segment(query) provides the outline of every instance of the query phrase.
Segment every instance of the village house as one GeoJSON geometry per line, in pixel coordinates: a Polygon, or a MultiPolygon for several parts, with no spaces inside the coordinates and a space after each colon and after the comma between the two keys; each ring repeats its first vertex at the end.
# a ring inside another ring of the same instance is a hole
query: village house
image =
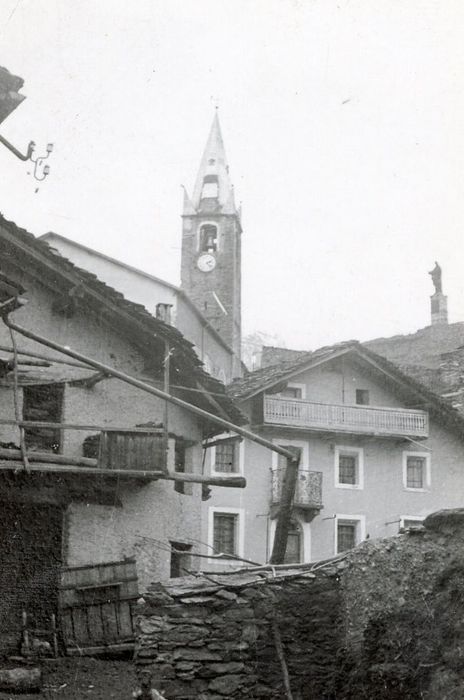
{"type": "MultiPolygon", "coordinates": [[[[314,561],[336,555],[366,539],[393,535],[403,528],[419,526],[426,514],[441,509],[461,506],[464,486],[464,417],[447,402],[376,353],[353,341],[305,353],[250,373],[230,386],[229,394],[236,399],[254,431],[280,445],[299,448],[301,457],[286,556],[288,562],[314,561]]],[[[216,550],[233,553],[258,563],[268,561],[272,547],[285,467],[278,455],[271,455],[259,446],[230,435],[210,448],[207,463],[211,474],[237,473],[246,476],[248,487],[243,493],[224,493],[212,488],[212,498],[204,505],[203,536],[216,550]]],[[[212,561],[209,568],[216,569],[218,564],[212,561]]]]}
{"type": "MultiPolygon", "coordinates": [[[[125,642],[131,635],[131,603],[153,580],[163,580],[199,566],[189,554],[198,551],[201,534],[202,484],[173,480],[190,476],[201,482],[203,440],[214,435],[218,428],[208,421],[137,388],[73,360],[11,329],[0,321],[0,521],[0,647],[17,644],[23,612],[43,625],[59,608],[67,648],[125,642]]],[[[0,282],[2,313],[19,326],[173,394],[197,406],[236,423],[242,416],[225,394],[223,385],[206,373],[192,346],[176,328],[153,316],[90,273],[74,265],[45,242],[0,217],[0,282]]]]}

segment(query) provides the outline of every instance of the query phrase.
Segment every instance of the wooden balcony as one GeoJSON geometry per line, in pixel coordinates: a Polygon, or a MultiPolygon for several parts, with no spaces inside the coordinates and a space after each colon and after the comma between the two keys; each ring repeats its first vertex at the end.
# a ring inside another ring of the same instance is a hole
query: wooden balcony
{"type": "Polygon", "coordinates": [[[127,472],[138,471],[146,472],[162,470],[166,468],[166,446],[163,431],[143,433],[131,431],[107,430],[100,433],[100,439],[98,461],[99,468],[105,470],[123,470],[127,472]]]}
{"type": "MultiPolygon", "coordinates": [[[[293,502],[293,507],[311,511],[318,512],[322,507],[322,472],[308,470],[300,467],[298,474],[293,502]]],[[[272,470],[271,483],[271,506],[278,506],[280,502],[281,497],[284,469],[280,468],[272,470]]]]}
{"type": "MultiPolygon", "coordinates": [[[[24,421],[19,423],[26,430],[27,468],[32,472],[48,472],[96,475],[121,478],[156,479],[166,472],[167,459],[165,436],[163,429],[125,428],[105,428],[92,435],[93,447],[89,452],[88,444],[83,456],[73,453],[66,454],[66,432],[74,430],[90,431],[97,426],[57,424],[46,422],[30,422],[24,421]],[[52,428],[60,433],[60,444],[64,445],[63,451],[39,449],[40,430],[47,436],[52,428]],[[28,443],[28,430],[33,430],[35,442],[32,448],[28,443]]],[[[15,446],[0,447],[0,469],[15,469],[24,468],[24,460],[20,450],[15,446]]],[[[14,424],[14,421],[0,420],[0,424],[14,424]]]]}
{"type": "Polygon", "coordinates": [[[303,400],[278,398],[271,396],[264,396],[263,405],[263,423],[265,424],[319,431],[324,431],[382,436],[427,438],[429,433],[428,413],[421,410],[390,408],[384,408],[369,406],[327,404],[310,402],[303,400]]]}

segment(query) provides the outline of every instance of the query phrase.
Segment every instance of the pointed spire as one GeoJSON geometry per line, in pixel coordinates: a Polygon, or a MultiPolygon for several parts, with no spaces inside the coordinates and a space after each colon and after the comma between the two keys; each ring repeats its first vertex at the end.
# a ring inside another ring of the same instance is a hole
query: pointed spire
{"type": "Polygon", "coordinates": [[[235,205],[233,201],[233,190],[230,179],[223,140],[220,127],[218,113],[216,109],[208,139],[204,151],[200,165],[194,189],[192,200],[193,207],[198,211],[201,207],[202,199],[216,200],[220,208],[227,204],[228,211],[233,204],[233,210],[226,213],[235,213],[235,205]]]}
{"type": "Polygon", "coordinates": [[[183,197],[183,215],[187,215],[185,216],[196,214],[195,209],[190,198],[184,185],[180,185],[182,186],[184,196],[183,197]]]}

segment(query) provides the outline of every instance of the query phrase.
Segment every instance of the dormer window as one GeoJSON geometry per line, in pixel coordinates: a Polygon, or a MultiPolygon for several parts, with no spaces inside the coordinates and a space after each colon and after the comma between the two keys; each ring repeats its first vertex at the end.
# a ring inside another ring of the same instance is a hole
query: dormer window
{"type": "Polygon", "coordinates": [[[200,252],[217,252],[217,226],[210,224],[204,224],[200,229],[200,244],[199,246],[200,252]]]}
{"type": "Polygon", "coordinates": [[[217,175],[206,175],[203,181],[203,185],[201,195],[201,199],[217,199],[219,195],[219,186],[218,179],[217,175]]]}

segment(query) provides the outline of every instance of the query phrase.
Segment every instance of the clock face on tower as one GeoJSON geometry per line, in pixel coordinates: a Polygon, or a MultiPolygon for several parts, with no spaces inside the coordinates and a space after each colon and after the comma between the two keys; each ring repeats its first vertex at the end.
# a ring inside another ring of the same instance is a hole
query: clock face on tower
{"type": "Polygon", "coordinates": [[[211,271],[215,268],[216,264],[216,260],[214,256],[210,253],[205,253],[200,255],[197,261],[197,265],[200,271],[207,272],[211,271]]]}

